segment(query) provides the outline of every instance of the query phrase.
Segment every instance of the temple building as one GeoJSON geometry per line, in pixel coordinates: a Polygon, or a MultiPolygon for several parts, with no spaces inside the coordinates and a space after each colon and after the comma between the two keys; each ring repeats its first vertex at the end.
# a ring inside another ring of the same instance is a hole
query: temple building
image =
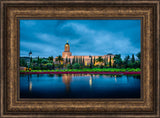
{"type": "MultiPolygon", "coordinates": [[[[90,65],[92,61],[93,66],[94,65],[104,65],[104,63],[109,63],[111,59],[111,63],[113,66],[113,60],[114,56],[113,54],[101,55],[89,55],[85,56],[77,55],[79,56],[75,55],[72,55],[71,51],[70,53],[70,46],[68,42],[68,40],[64,47],[64,52],[62,52],[62,55],[63,61],[61,61],[61,64],[72,63],[70,64],[75,63],[84,63],[85,66],[90,65]],[[100,56],[103,60],[103,62],[100,62],[96,61],[97,57],[98,59],[100,56]]],[[[57,64],[60,62],[56,61],[56,59],[57,57],[53,59],[54,63],[57,64]]]]}

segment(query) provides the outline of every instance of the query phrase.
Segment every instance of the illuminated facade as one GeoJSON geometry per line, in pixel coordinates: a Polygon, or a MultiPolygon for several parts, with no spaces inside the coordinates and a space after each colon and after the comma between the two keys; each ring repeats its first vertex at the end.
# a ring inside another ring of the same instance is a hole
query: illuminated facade
{"type": "Polygon", "coordinates": [[[70,46],[67,40],[67,43],[65,45],[64,49],[65,49],[63,53],[62,51],[62,57],[64,58],[68,58],[72,56],[72,53],[70,51],[70,46]]]}
{"type": "MultiPolygon", "coordinates": [[[[62,55],[63,61],[61,61],[61,64],[70,63],[74,62],[73,61],[77,63],[81,63],[83,62],[85,66],[90,65],[92,61],[93,66],[94,65],[104,65],[104,62],[109,63],[110,61],[111,58],[111,63],[113,66],[113,61],[114,55],[110,54],[106,55],[102,55],[102,56],[101,55],[97,56],[98,55],[92,56],[94,55],[89,56],[91,55],[85,56],[73,56],[71,52],[70,51],[70,46],[68,42],[68,40],[64,47],[64,52],[62,52],[62,55]],[[100,57],[102,57],[102,58],[104,61],[102,62],[97,62],[96,59],[100,57]]],[[[56,61],[56,59],[57,57],[53,59],[54,63],[58,63],[58,61],[56,61]]]]}

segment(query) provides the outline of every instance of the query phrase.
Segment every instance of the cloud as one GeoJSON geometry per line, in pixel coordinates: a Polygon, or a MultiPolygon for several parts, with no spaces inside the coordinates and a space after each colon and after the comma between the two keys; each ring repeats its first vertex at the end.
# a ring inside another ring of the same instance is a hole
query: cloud
{"type": "Polygon", "coordinates": [[[70,47],[72,54],[77,55],[103,55],[109,53],[117,54],[121,54],[122,56],[134,54],[140,52],[141,28],[140,20],[20,20],[20,56],[24,56],[25,55],[27,56],[29,51],[32,50],[34,56],[46,56],[44,57],[52,56],[56,56],[61,55],[64,50],[64,46],[67,40],[69,41],[70,47]]]}

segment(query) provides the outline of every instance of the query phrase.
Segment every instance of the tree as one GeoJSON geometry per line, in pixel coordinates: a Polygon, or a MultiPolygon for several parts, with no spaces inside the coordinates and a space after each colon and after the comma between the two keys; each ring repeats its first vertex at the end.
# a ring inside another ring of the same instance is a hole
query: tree
{"type": "Polygon", "coordinates": [[[72,65],[71,64],[67,64],[67,69],[72,69],[72,65]]]}
{"type": "Polygon", "coordinates": [[[106,65],[110,64],[108,62],[108,56],[106,59],[106,65]]]}
{"type": "Polygon", "coordinates": [[[140,61],[141,59],[141,52],[137,53],[136,57],[137,56],[140,61]]]}
{"type": "Polygon", "coordinates": [[[75,62],[75,55],[72,62],[73,65],[75,62]]]}
{"type": "Polygon", "coordinates": [[[37,59],[38,63],[39,65],[39,55],[37,59]]]}
{"type": "Polygon", "coordinates": [[[53,56],[49,56],[48,58],[49,62],[51,60],[53,60],[53,56]]]}
{"type": "Polygon", "coordinates": [[[95,60],[98,62],[103,62],[103,58],[100,56],[95,60]]]}
{"type": "Polygon", "coordinates": [[[73,68],[75,69],[79,69],[80,68],[80,64],[79,63],[75,63],[74,65],[73,63],[73,68]]]}
{"type": "Polygon", "coordinates": [[[52,63],[47,63],[47,69],[52,69],[53,66],[52,63]]]}
{"type": "Polygon", "coordinates": [[[38,62],[38,60],[33,59],[32,61],[34,64],[38,62]]]}
{"type": "Polygon", "coordinates": [[[120,54],[116,54],[114,57],[114,63],[115,67],[121,68],[122,62],[121,55],[120,54]]]}
{"type": "Polygon", "coordinates": [[[81,58],[78,58],[78,63],[81,64],[81,58]]]}
{"type": "Polygon", "coordinates": [[[20,66],[22,66],[27,67],[27,63],[26,63],[25,59],[20,59],[20,66]]]}
{"type": "Polygon", "coordinates": [[[40,69],[42,69],[42,60],[44,59],[40,58],[39,57],[39,61],[40,69]]]}
{"type": "Polygon", "coordinates": [[[69,65],[71,62],[70,61],[70,57],[69,60],[69,65]]]}
{"type": "Polygon", "coordinates": [[[94,57],[94,65],[96,61],[95,59],[95,55],[94,57]]]}
{"type": "Polygon", "coordinates": [[[105,56],[104,61],[105,67],[107,63],[107,60],[105,56]]]}
{"type": "Polygon", "coordinates": [[[85,63],[84,65],[85,61],[84,63],[84,58],[83,56],[83,61],[82,62],[84,67],[85,63]]]}
{"type": "Polygon", "coordinates": [[[47,64],[49,61],[45,59],[43,59],[42,62],[43,64],[47,64]]]}
{"type": "Polygon", "coordinates": [[[111,57],[110,55],[109,66],[111,69],[111,57]]]}
{"type": "Polygon", "coordinates": [[[53,61],[53,56],[51,56],[50,59],[51,60],[53,61]]]}
{"type": "Polygon", "coordinates": [[[135,61],[134,54],[132,54],[131,62],[134,63],[135,61]]]}
{"type": "Polygon", "coordinates": [[[125,57],[124,60],[124,65],[126,69],[128,66],[130,56],[129,55],[125,57]]]}
{"type": "Polygon", "coordinates": [[[56,64],[52,63],[52,69],[55,69],[55,65],[56,64]]]}
{"type": "Polygon", "coordinates": [[[90,68],[92,68],[92,56],[90,56],[91,60],[90,58],[90,68]]]}
{"type": "Polygon", "coordinates": [[[78,63],[78,59],[77,57],[75,62],[78,63]]]}
{"type": "Polygon", "coordinates": [[[66,56],[66,65],[68,62],[68,60],[66,56]]]}
{"type": "Polygon", "coordinates": [[[63,61],[63,59],[61,55],[59,55],[56,59],[56,61],[58,61],[60,65],[60,61],[63,61]]]}
{"type": "Polygon", "coordinates": [[[39,58],[39,63],[41,64],[43,59],[41,58],[39,58]]]}
{"type": "Polygon", "coordinates": [[[137,67],[140,68],[141,62],[141,52],[139,52],[139,54],[138,52],[136,56],[138,57],[137,67]]]}
{"type": "Polygon", "coordinates": [[[32,56],[30,59],[30,63],[32,63],[32,56]]]}
{"type": "Polygon", "coordinates": [[[82,55],[79,59],[79,62],[81,66],[82,64],[82,55]]]}
{"type": "Polygon", "coordinates": [[[49,62],[51,62],[52,64],[53,60],[53,56],[49,56],[48,58],[49,62]]]}

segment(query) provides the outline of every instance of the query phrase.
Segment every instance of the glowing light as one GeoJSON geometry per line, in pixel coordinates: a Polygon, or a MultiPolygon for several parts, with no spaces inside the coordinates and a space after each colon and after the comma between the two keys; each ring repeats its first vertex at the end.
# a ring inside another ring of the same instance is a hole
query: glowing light
{"type": "Polygon", "coordinates": [[[90,75],[90,77],[89,84],[91,88],[92,86],[92,77],[90,75]]]}
{"type": "Polygon", "coordinates": [[[32,91],[32,81],[30,81],[29,84],[29,91],[32,91]]]}
{"type": "Polygon", "coordinates": [[[115,82],[117,82],[116,75],[115,76],[115,82]]]}
{"type": "Polygon", "coordinates": [[[85,66],[87,66],[87,61],[85,61],[85,66]]]}

